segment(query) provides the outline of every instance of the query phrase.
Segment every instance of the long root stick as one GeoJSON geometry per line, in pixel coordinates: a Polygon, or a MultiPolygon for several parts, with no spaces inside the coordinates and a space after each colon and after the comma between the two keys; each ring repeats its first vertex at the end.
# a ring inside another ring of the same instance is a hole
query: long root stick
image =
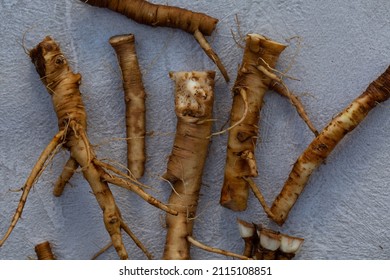
{"type": "Polygon", "coordinates": [[[246,257],[248,256],[238,254],[228,251],[217,248],[211,247],[204,244],[198,241],[191,236],[187,236],[187,240],[193,245],[199,248],[209,252],[222,255],[239,259],[244,260],[250,260],[253,258],[246,257]]]}
{"type": "MultiPolygon", "coordinates": [[[[73,172],[75,165],[74,160],[81,169],[84,177],[87,180],[98,203],[103,212],[103,220],[107,231],[111,237],[112,243],[117,252],[118,256],[122,259],[127,259],[128,255],[124,246],[122,239],[121,229],[123,229],[130,235],[128,228],[123,220],[119,209],[108,185],[102,178],[108,175],[102,167],[94,163],[95,155],[86,133],[87,127],[86,113],[79,89],[81,79],[81,75],[72,72],[65,57],[62,53],[57,43],[51,37],[47,37],[33,49],[29,53],[33,63],[43,82],[52,98],[53,105],[58,119],[59,132],[42,154],[32,172],[23,189],[23,193],[13,219],[5,237],[1,241],[1,245],[8,236],[14,227],[21,214],[29,191],[37,175],[52,151],[63,141],[64,146],[69,150],[72,161],[68,162],[73,172]]],[[[65,182],[70,175],[66,175],[65,182]]],[[[142,250],[144,247],[138,244],[142,250]]],[[[148,258],[151,255],[147,253],[148,258]]]]}
{"type": "Polygon", "coordinates": [[[310,176],[315,169],[320,166],[337,145],[343,138],[347,134],[355,128],[377,104],[385,101],[390,98],[390,66],[386,71],[370,84],[365,91],[350,104],[346,109],[341,112],[334,118],[330,122],[314,140],[309,145],[303,153],[299,157],[295,163],[289,176],[283,188],[273,203],[271,210],[274,219],[280,226],[284,223],[288,215],[308,181],[310,176]]]}
{"type": "Polygon", "coordinates": [[[233,90],[234,95],[230,119],[230,124],[224,181],[221,193],[220,203],[226,207],[236,211],[241,211],[245,210],[247,206],[248,190],[248,184],[242,177],[254,177],[258,175],[254,154],[257,139],[259,118],[261,109],[263,104],[263,98],[272,80],[270,77],[259,70],[259,66],[269,66],[274,68],[280,54],[285,48],[285,46],[257,34],[249,34],[246,38],[246,46],[242,63],[239,70],[233,90]],[[244,90],[247,98],[244,99],[242,93],[244,90]]]}
{"type": "Polygon", "coordinates": [[[167,215],[166,219],[167,229],[166,241],[164,250],[163,259],[190,259],[190,245],[186,237],[191,235],[196,212],[203,170],[208,150],[208,146],[210,141],[208,137],[211,132],[212,122],[208,121],[212,118],[212,110],[214,97],[213,92],[215,72],[182,72],[170,73],[171,78],[176,82],[175,111],[178,119],[176,132],[173,149],[168,162],[167,170],[163,177],[171,182],[174,188],[169,199],[168,204],[179,213],[177,216],[167,215]]]}
{"type": "Polygon", "coordinates": [[[115,50],[119,63],[122,75],[123,85],[125,95],[126,115],[126,127],[127,149],[127,160],[128,168],[133,176],[138,179],[142,177],[144,173],[145,163],[146,158],[145,155],[145,101],[146,93],[142,81],[142,77],[135,49],[135,40],[134,35],[130,34],[128,35],[120,35],[111,37],[109,41],[111,45],[115,50]]]}
{"type": "Polygon", "coordinates": [[[218,20],[205,14],[195,12],[177,7],[154,4],[144,0],[80,0],[92,6],[96,6],[106,8],[122,14],[131,19],[139,23],[154,26],[168,27],[180,29],[193,35],[204,51],[212,60],[220,70],[227,82],[230,81],[226,70],[219,58],[204,37],[212,34],[216,27],[218,20]]]}
{"type": "Polygon", "coordinates": [[[22,195],[15,213],[13,217],[10,225],[7,231],[4,236],[0,241],[0,247],[2,246],[9,236],[16,225],[18,221],[22,214],[24,206],[26,202],[29,193],[32,187],[33,186],[46,162],[50,156],[63,141],[64,140],[65,130],[60,130],[54,137],[48,145],[41,154],[22,189],[23,189],[22,195]]]}

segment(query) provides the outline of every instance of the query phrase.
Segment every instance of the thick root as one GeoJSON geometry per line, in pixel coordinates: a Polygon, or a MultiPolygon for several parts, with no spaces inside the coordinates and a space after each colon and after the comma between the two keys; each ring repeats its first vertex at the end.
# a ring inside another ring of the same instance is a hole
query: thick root
{"type": "Polygon", "coordinates": [[[212,110],[214,98],[213,92],[215,72],[178,72],[169,74],[176,83],[175,106],[175,110],[178,120],[174,144],[173,149],[168,161],[167,170],[163,177],[171,182],[174,188],[169,199],[168,204],[178,212],[178,216],[166,215],[167,232],[165,246],[163,255],[163,259],[190,259],[190,244],[188,243],[187,236],[192,235],[192,230],[197,208],[203,170],[208,151],[208,147],[210,140],[208,137],[211,133],[212,123],[208,120],[212,119],[212,110]]]}
{"type": "Polygon", "coordinates": [[[259,66],[275,67],[276,62],[280,53],[287,47],[257,34],[249,34],[246,39],[246,46],[243,59],[237,77],[233,90],[234,95],[230,119],[230,123],[224,181],[221,193],[220,203],[225,207],[229,208],[235,211],[242,211],[246,209],[249,189],[248,184],[242,177],[255,177],[258,173],[254,155],[259,127],[258,126],[260,113],[263,103],[263,98],[273,78],[259,70],[259,66]],[[245,94],[243,99],[243,90],[245,94]]]}

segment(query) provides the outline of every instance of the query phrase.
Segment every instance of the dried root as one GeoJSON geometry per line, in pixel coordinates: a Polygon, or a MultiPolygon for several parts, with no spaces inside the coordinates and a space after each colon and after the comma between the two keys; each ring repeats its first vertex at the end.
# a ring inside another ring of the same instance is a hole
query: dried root
{"type": "Polygon", "coordinates": [[[248,190],[248,184],[242,177],[255,177],[258,173],[254,153],[257,139],[259,118],[261,109],[263,104],[263,98],[273,79],[269,75],[270,71],[258,70],[266,67],[270,67],[274,68],[280,53],[287,47],[257,34],[249,34],[246,39],[246,46],[243,59],[233,90],[234,95],[230,119],[230,123],[224,181],[221,193],[220,203],[226,207],[236,211],[241,211],[245,210],[247,206],[248,190]]]}
{"type": "MultiPolygon", "coordinates": [[[[29,52],[31,58],[39,74],[51,97],[58,120],[59,131],[43,152],[38,160],[24,186],[22,196],[9,228],[4,237],[0,241],[0,246],[4,243],[12,231],[20,217],[29,192],[48,158],[59,145],[66,147],[70,153],[70,157],[56,185],[56,194],[61,195],[63,187],[73,174],[77,166],[81,168],[83,175],[88,182],[103,212],[103,218],[106,229],[118,254],[121,259],[127,259],[128,255],[122,241],[121,228],[125,231],[146,254],[149,259],[151,256],[139,240],[135,238],[122,218],[118,207],[106,181],[110,179],[115,184],[116,176],[108,173],[102,166],[95,162],[96,157],[86,133],[87,127],[86,113],[79,89],[81,75],[72,72],[65,57],[62,53],[57,43],[51,37],[47,37],[29,52]]],[[[178,214],[175,210],[171,209],[138,188],[132,188],[133,182],[121,178],[120,183],[133,190],[133,189],[148,202],[173,214],[178,214]]]]}
{"type": "Polygon", "coordinates": [[[35,251],[39,260],[54,260],[56,259],[52,251],[50,243],[47,241],[36,245],[35,247],[35,251]]]}
{"type": "Polygon", "coordinates": [[[275,200],[270,210],[272,214],[272,219],[280,225],[284,223],[288,215],[307,183],[313,171],[320,166],[340,141],[360,123],[361,123],[368,113],[380,103],[385,101],[390,98],[390,66],[386,71],[368,86],[369,87],[345,109],[336,116],[309,145],[303,153],[299,157],[295,163],[289,176],[282,190],[275,200]]]}
{"type": "Polygon", "coordinates": [[[167,170],[163,177],[173,185],[173,190],[169,199],[168,204],[179,213],[177,216],[167,215],[166,219],[167,229],[166,241],[164,250],[163,259],[190,259],[190,245],[187,239],[192,233],[193,224],[196,212],[203,170],[208,150],[208,146],[210,141],[208,137],[211,133],[212,121],[211,123],[214,97],[213,93],[215,72],[177,72],[169,74],[176,83],[175,109],[178,120],[173,150],[169,158],[167,170]]]}
{"type": "Polygon", "coordinates": [[[110,44],[115,49],[121,70],[125,96],[126,112],[126,127],[127,149],[127,158],[128,168],[131,174],[137,179],[141,178],[144,174],[145,162],[145,135],[146,131],[145,116],[145,101],[146,93],[142,81],[142,77],[135,49],[135,40],[134,35],[130,34],[128,35],[119,35],[110,38],[110,44]]]}
{"type": "Polygon", "coordinates": [[[154,4],[144,0],[80,0],[92,6],[96,6],[106,8],[122,14],[131,19],[139,23],[149,25],[154,27],[158,26],[176,28],[187,32],[193,35],[206,54],[210,57],[220,70],[227,82],[230,81],[226,70],[217,54],[214,52],[204,36],[210,36],[215,29],[219,20],[204,14],[191,11],[177,7],[154,4]]]}

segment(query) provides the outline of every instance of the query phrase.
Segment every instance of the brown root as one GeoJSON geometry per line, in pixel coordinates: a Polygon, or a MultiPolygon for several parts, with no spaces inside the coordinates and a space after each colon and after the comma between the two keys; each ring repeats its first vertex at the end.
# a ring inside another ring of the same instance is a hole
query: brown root
{"type": "Polygon", "coordinates": [[[187,240],[193,245],[203,250],[213,253],[222,255],[239,259],[244,260],[252,260],[252,258],[246,257],[248,256],[238,254],[228,251],[212,247],[206,245],[196,240],[191,236],[187,236],[187,240]]]}
{"type": "Polygon", "coordinates": [[[54,187],[53,191],[53,195],[57,197],[61,196],[64,190],[65,186],[73,175],[77,169],[79,165],[78,165],[77,161],[70,157],[66,163],[62,172],[55,184],[54,187]]]}
{"type": "Polygon", "coordinates": [[[35,251],[39,260],[54,260],[56,259],[52,251],[50,243],[47,241],[36,245],[35,247],[35,251]]]}
{"type": "Polygon", "coordinates": [[[308,127],[313,133],[317,137],[319,133],[318,131],[313,124],[308,116],[304,107],[302,103],[298,97],[289,91],[289,90],[286,85],[280,83],[276,81],[273,81],[270,85],[270,89],[273,90],[279,94],[289,99],[292,104],[296,109],[299,115],[304,121],[308,127]]]}
{"type": "Polygon", "coordinates": [[[177,28],[187,32],[193,35],[199,44],[212,61],[217,65],[225,79],[228,83],[229,78],[226,70],[218,56],[212,49],[204,36],[210,36],[215,29],[219,19],[214,18],[202,13],[199,13],[173,6],[153,4],[145,0],[134,0],[130,1],[124,0],[79,0],[90,5],[107,8],[124,15],[139,23],[149,25],[154,27],[157,26],[177,28]]]}
{"type": "Polygon", "coordinates": [[[390,98],[390,67],[388,67],[385,72],[372,82],[362,94],[358,97],[344,110],[335,117],[329,123],[298,158],[294,165],[288,178],[285,183],[284,187],[274,201],[271,210],[274,221],[281,225],[286,221],[288,215],[307,183],[313,171],[320,166],[337,145],[343,138],[347,134],[353,130],[358,124],[362,122],[368,113],[380,103],[385,101],[390,98]]]}
{"type": "Polygon", "coordinates": [[[173,209],[177,210],[178,216],[166,215],[167,232],[165,246],[163,255],[163,259],[190,259],[190,246],[186,237],[192,234],[192,230],[197,208],[203,170],[207,155],[212,123],[208,120],[212,119],[212,110],[214,98],[213,92],[215,72],[182,72],[170,73],[171,78],[176,82],[175,105],[175,111],[178,119],[176,132],[173,149],[168,161],[167,170],[163,177],[171,183],[173,187],[168,203],[173,209]]]}
{"type": "Polygon", "coordinates": [[[109,42],[114,49],[116,53],[119,63],[121,69],[123,85],[125,95],[126,113],[126,127],[127,149],[127,160],[128,168],[133,176],[138,179],[142,177],[144,173],[146,157],[145,154],[145,135],[146,131],[145,116],[145,103],[146,93],[142,81],[142,77],[136,53],[134,35],[130,34],[126,35],[118,35],[110,38],[109,42]]]}
{"type": "Polygon", "coordinates": [[[131,181],[111,176],[100,166],[95,163],[95,154],[86,134],[87,126],[86,114],[79,87],[81,80],[81,75],[72,72],[67,60],[54,40],[48,36],[28,53],[51,97],[58,120],[58,125],[60,130],[43,152],[34,167],[23,189],[23,193],[10,226],[4,237],[0,242],[0,247],[14,228],[21,215],[29,192],[36,179],[42,171],[45,163],[52,153],[61,143],[69,150],[71,161],[67,163],[72,167],[71,172],[65,171],[66,175],[58,185],[59,193],[62,193],[62,186],[74,169],[75,165],[74,160],[80,168],[85,178],[88,182],[103,213],[104,224],[120,259],[127,259],[128,255],[122,240],[121,228],[125,230],[149,258],[151,256],[140,242],[133,235],[123,220],[121,214],[106,180],[110,180],[137,192],[150,203],[165,209],[172,214],[176,212],[167,206],[163,206],[161,202],[143,192],[138,186],[134,186],[131,181]]]}
{"type": "Polygon", "coordinates": [[[207,41],[203,34],[198,30],[194,31],[194,36],[197,41],[201,47],[210,59],[216,64],[218,68],[221,72],[226,82],[229,82],[230,79],[226,70],[222,62],[218,56],[213,50],[209,43],[207,41]]]}
{"type": "Polygon", "coordinates": [[[221,193],[220,204],[234,211],[242,211],[246,209],[249,189],[248,183],[242,177],[253,177],[257,176],[257,169],[254,155],[258,134],[260,113],[263,103],[263,98],[272,80],[270,76],[259,70],[259,66],[274,68],[280,53],[287,47],[257,34],[249,34],[246,39],[246,45],[242,62],[233,89],[234,96],[230,118],[230,123],[224,181],[221,193]],[[247,98],[241,97],[244,90],[247,98]],[[240,125],[235,125],[238,121],[240,125]]]}
{"type": "Polygon", "coordinates": [[[46,162],[51,155],[62,142],[65,135],[65,131],[61,129],[54,137],[48,145],[41,154],[31,172],[26,182],[23,187],[23,192],[21,197],[17,208],[10,225],[7,231],[3,237],[0,241],[0,247],[2,246],[9,236],[16,225],[18,221],[22,214],[24,206],[26,202],[29,193],[36,180],[37,180],[46,162]]]}

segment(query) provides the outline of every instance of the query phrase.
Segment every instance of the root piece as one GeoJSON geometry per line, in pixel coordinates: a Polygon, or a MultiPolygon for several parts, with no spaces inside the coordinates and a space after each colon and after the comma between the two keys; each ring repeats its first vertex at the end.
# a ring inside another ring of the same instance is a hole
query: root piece
{"type": "Polygon", "coordinates": [[[80,167],[85,178],[87,180],[98,203],[103,212],[103,218],[106,229],[109,234],[118,255],[121,259],[127,259],[128,255],[123,244],[121,230],[122,228],[129,233],[123,220],[119,209],[108,185],[102,178],[107,175],[104,169],[94,163],[95,155],[86,133],[87,127],[86,113],[79,89],[81,79],[81,75],[72,72],[65,57],[62,53],[57,43],[51,37],[47,37],[33,49],[29,53],[38,73],[52,98],[53,105],[58,119],[59,132],[42,154],[32,172],[23,189],[23,193],[10,227],[0,244],[4,242],[14,227],[21,214],[29,191],[33,183],[43,166],[49,156],[62,140],[64,146],[69,150],[71,158],[75,160],[80,167]]]}
{"type": "Polygon", "coordinates": [[[257,139],[260,111],[263,104],[263,98],[269,86],[272,81],[270,77],[259,70],[259,66],[275,67],[276,62],[280,53],[287,47],[257,34],[249,34],[246,38],[246,46],[243,58],[233,90],[234,95],[230,119],[230,124],[224,182],[221,193],[220,204],[235,211],[241,211],[245,210],[247,206],[248,190],[248,183],[241,177],[253,177],[257,176],[257,169],[255,161],[254,154],[257,139]],[[246,92],[246,100],[242,96],[242,90],[246,92]],[[250,153],[250,157],[242,156],[250,153]]]}
{"type": "Polygon", "coordinates": [[[226,82],[229,82],[230,79],[226,70],[219,57],[214,51],[202,33],[198,30],[196,30],[194,34],[194,36],[196,40],[207,55],[217,66],[221,72],[226,82]]]}
{"type": "Polygon", "coordinates": [[[246,257],[248,256],[238,254],[228,251],[212,247],[206,245],[196,240],[191,236],[187,236],[187,240],[193,245],[199,248],[209,252],[226,256],[236,258],[243,260],[250,260],[253,258],[246,257]]]}
{"type": "Polygon", "coordinates": [[[54,137],[48,145],[41,154],[22,189],[23,189],[22,195],[10,225],[7,231],[4,236],[0,241],[0,247],[2,246],[9,236],[16,225],[18,221],[22,214],[24,206],[26,202],[29,193],[32,187],[38,178],[46,162],[50,156],[56,149],[61,143],[65,134],[65,130],[60,130],[54,137]]]}
{"type": "Polygon", "coordinates": [[[177,215],[178,213],[177,211],[166,205],[152,196],[143,191],[141,188],[134,184],[126,180],[106,173],[102,173],[101,177],[103,180],[115,185],[128,189],[140,196],[143,199],[150,204],[172,215],[177,215]]]}
{"type": "Polygon", "coordinates": [[[35,251],[39,260],[54,260],[56,259],[52,252],[50,244],[47,240],[46,242],[41,243],[36,245],[35,247],[35,251]]]}
{"type": "Polygon", "coordinates": [[[53,195],[58,197],[61,196],[64,190],[65,186],[73,175],[77,169],[79,165],[78,165],[77,161],[70,157],[66,163],[62,172],[62,173],[58,179],[54,186],[53,193],[53,195]]]}
{"type": "Polygon", "coordinates": [[[115,50],[121,70],[125,97],[126,111],[126,127],[127,149],[127,164],[131,174],[137,179],[141,178],[144,174],[145,162],[146,159],[145,154],[145,99],[146,95],[142,80],[142,76],[136,54],[134,34],[112,36],[109,41],[111,45],[115,50]]]}
{"type": "Polygon", "coordinates": [[[170,77],[176,82],[175,111],[178,119],[175,139],[173,149],[168,162],[167,170],[163,177],[171,182],[174,188],[169,199],[168,204],[179,213],[177,216],[167,215],[166,222],[168,230],[167,233],[163,259],[190,259],[190,246],[186,237],[192,235],[192,231],[198,200],[203,170],[208,150],[208,146],[210,141],[208,137],[211,133],[212,123],[208,120],[212,119],[212,110],[214,98],[213,92],[215,72],[210,71],[208,72],[182,72],[170,73],[170,77]]]}
{"type": "Polygon", "coordinates": [[[285,260],[294,258],[297,253],[300,249],[304,241],[304,239],[287,235],[267,229],[262,226],[249,223],[242,220],[238,220],[238,224],[241,237],[244,239],[245,245],[245,255],[258,260],[285,260]]]}
{"type": "Polygon", "coordinates": [[[299,157],[295,163],[289,176],[283,188],[273,203],[271,210],[274,219],[280,226],[284,223],[288,215],[308,181],[310,176],[315,169],[320,166],[346,134],[352,131],[366,116],[376,105],[390,98],[390,66],[386,71],[368,86],[366,90],[349,105],[346,109],[341,112],[334,118],[330,122],[314,140],[309,145],[303,153],[299,157]]]}
{"type": "Polygon", "coordinates": [[[243,239],[245,244],[243,255],[251,259],[257,249],[257,244],[259,243],[259,239],[257,235],[256,229],[254,224],[249,223],[239,219],[237,221],[240,234],[240,235],[243,239]]]}
{"type": "Polygon", "coordinates": [[[154,4],[144,0],[79,0],[85,3],[94,6],[106,8],[122,14],[131,19],[139,23],[155,27],[158,26],[175,28],[180,29],[193,35],[204,51],[213,61],[220,70],[227,82],[230,81],[226,70],[218,57],[204,37],[205,36],[210,36],[215,29],[219,19],[214,18],[202,13],[195,12],[177,7],[171,6],[154,4]]]}
{"type": "Polygon", "coordinates": [[[318,136],[319,132],[309,118],[303,105],[298,97],[289,91],[287,87],[283,85],[276,81],[272,81],[270,85],[270,89],[289,99],[292,105],[296,108],[297,112],[299,115],[304,121],[308,127],[314,134],[316,136],[318,136]]]}

